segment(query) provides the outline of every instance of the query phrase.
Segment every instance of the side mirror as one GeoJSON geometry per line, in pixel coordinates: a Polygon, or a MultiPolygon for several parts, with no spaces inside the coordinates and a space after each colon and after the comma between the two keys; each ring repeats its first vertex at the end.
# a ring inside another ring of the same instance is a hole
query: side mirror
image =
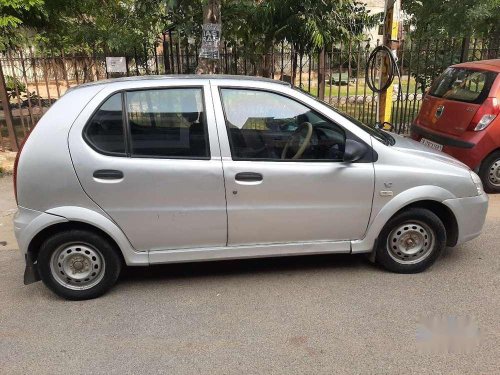
{"type": "Polygon", "coordinates": [[[345,145],[344,158],[344,162],[352,163],[357,161],[361,159],[365,156],[369,149],[365,144],[351,139],[347,139],[345,145]]]}

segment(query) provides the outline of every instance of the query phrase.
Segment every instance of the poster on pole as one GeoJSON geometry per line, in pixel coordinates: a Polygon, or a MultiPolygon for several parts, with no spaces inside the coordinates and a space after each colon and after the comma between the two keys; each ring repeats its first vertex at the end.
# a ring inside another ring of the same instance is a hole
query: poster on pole
{"type": "Polygon", "coordinates": [[[106,69],[108,73],[125,73],[127,72],[126,65],[126,58],[124,57],[106,57],[106,69]]]}
{"type": "Polygon", "coordinates": [[[221,24],[202,24],[202,40],[199,58],[213,59],[218,60],[219,58],[219,49],[221,34],[221,24]]]}

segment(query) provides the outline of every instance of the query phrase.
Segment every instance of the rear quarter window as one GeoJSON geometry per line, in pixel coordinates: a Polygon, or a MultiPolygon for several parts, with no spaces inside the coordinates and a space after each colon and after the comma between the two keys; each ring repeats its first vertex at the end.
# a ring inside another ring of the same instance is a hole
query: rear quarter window
{"type": "Polygon", "coordinates": [[[125,139],[123,122],[122,99],[122,93],[117,93],[108,98],[98,109],[93,115],[86,127],[84,133],[85,140],[95,149],[104,154],[119,155],[125,155],[125,139]]]}
{"type": "Polygon", "coordinates": [[[496,77],[497,73],[493,72],[460,68],[448,68],[434,83],[429,91],[429,95],[441,98],[469,103],[480,104],[487,98],[493,83],[496,77]]]}

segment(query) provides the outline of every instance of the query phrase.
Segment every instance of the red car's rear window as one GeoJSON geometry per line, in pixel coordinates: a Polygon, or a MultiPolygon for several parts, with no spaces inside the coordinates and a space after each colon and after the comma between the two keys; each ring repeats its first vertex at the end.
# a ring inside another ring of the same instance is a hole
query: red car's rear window
{"type": "Polygon", "coordinates": [[[498,73],[487,71],[466,69],[462,68],[448,68],[434,83],[429,91],[429,95],[446,99],[470,103],[481,104],[487,98],[492,85],[498,73]]]}

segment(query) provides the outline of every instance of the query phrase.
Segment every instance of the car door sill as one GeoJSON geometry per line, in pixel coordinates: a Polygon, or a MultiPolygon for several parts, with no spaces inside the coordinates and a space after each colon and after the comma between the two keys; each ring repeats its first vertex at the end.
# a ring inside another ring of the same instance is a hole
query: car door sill
{"type": "Polygon", "coordinates": [[[231,259],[257,258],[287,256],[312,254],[335,253],[351,253],[351,245],[350,241],[316,241],[314,242],[289,243],[235,246],[204,248],[187,249],[165,250],[153,251],[149,252],[149,264],[155,264],[188,262],[218,260],[231,259]]]}

